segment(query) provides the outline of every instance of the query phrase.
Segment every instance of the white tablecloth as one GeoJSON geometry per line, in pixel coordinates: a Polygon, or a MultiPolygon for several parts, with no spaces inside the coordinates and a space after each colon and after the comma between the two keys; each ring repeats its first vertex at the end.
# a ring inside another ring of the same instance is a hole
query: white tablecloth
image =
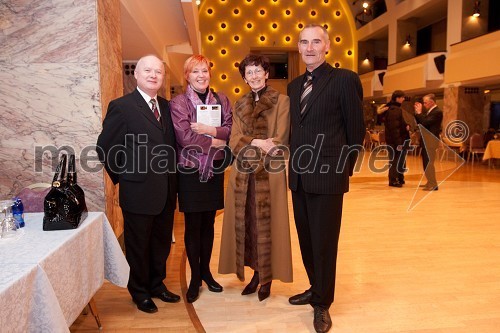
{"type": "Polygon", "coordinates": [[[129,267],[108,221],[103,213],[91,213],[77,229],[60,231],[42,231],[42,212],[33,214],[25,214],[26,226],[24,235],[16,241],[0,243],[0,326],[2,332],[69,332],[68,328],[78,316],[86,305],[103,283],[104,278],[121,287],[126,287],[129,274],[129,267]]]}

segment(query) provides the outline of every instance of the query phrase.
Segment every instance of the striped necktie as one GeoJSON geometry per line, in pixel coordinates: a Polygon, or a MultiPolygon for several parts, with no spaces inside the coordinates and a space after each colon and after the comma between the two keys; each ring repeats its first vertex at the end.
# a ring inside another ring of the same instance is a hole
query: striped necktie
{"type": "Polygon", "coordinates": [[[158,122],[160,122],[160,115],[158,109],[156,105],[156,101],[155,99],[151,99],[150,102],[152,105],[152,110],[154,115],[158,122]]]}
{"type": "Polygon", "coordinates": [[[303,89],[303,91],[300,98],[300,106],[301,114],[303,113],[306,107],[308,99],[309,99],[311,91],[312,91],[312,79],[313,79],[312,75],[307,75],[307,80],[304,84],[303,89]]]}

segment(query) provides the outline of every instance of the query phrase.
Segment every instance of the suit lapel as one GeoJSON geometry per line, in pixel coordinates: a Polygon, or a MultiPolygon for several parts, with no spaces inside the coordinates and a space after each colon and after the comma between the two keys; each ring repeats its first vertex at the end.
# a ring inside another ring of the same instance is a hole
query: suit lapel
{"type": "Polygon", "coordinates": [[[313,88],[311,92],[311,96],[309,98],[305,109],[301,116],[303,119],[307,115],[311,107],[317,99],[317,98],[321,93],[326,86],[330,79],[333,69],[334,68],[329,65],[326,72],[323,74],[313,86],[313,88]]]}
{"type": "MultiPolygon", "coordinates": [[[[137,103],[137,109],[142,116],[143,116],[155,126],[161,130],[162,129],[162,125],[156,119],[152,111],[140,93],[136,89],[134,92],[134,96],[137,103]]],[[[161,105],[160,107],[160,111],[161,113],[163,108],[161,105]]]]}

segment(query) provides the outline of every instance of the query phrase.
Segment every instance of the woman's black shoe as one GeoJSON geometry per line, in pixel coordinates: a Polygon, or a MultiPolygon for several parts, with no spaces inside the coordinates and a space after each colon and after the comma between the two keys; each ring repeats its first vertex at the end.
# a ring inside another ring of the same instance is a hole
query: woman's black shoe
{"type": "Polygon", "coordinates": [[[262,301],[270,296],[270,290],[272,281],[260,286],[258,293],[258,297],[259,301],[262,301]]]}
{"type": "Polygon", "coordinates": [[[198,299],[199,295],[199,284],[197,283],[190,283],[188,290],[186,294],[186,299],[188,303],[192,303],[196,301],[198,299]]]}
{"type": "Polygon", "coordinates": [[[206,284],[210,292],[221,292],[223,291],[223,287],[211,277],[207,279],[203,279],[203,280],[206,284]]]}
{"type": "Polygon", "coordinates": [[[256,292],[259,283],[259,279],[258,272],[255,272],[250,282],[244,289],[241,294],[244,295],[246,295],[251,294],[256,292]]]}

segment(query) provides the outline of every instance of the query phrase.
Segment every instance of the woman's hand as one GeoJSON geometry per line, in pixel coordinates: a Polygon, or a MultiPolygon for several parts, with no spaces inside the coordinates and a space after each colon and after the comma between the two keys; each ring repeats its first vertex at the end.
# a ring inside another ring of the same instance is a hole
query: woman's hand
{"type": "Polygon", "coordinates": [[[212,137],[212,141],[211,146],[217,148],[224,148],[226,145],[226,141],[224,140],[213,138],[212,137]]]}
{"type": "Polygon", "coordinates": [[[264,140],[262,139],[253,139],[251,143],[254,146],[258,147],[264,151],[267,155],[271,150],[271,155],[274,156],[278,155],[282,152],[280,149],[276,149],[277,146],[276,146],[272,140],[273,140],[273,138],[269,138],[264,140]]]}
{"type": "Polygon", "coordinates": [[[190,127],[192,131],[198,134],[206,134],[211,136],[214,137],[216,136],[217,132],[215,127],[207,125],[200,123],[195,122],[190,124],[190,127]]]}

